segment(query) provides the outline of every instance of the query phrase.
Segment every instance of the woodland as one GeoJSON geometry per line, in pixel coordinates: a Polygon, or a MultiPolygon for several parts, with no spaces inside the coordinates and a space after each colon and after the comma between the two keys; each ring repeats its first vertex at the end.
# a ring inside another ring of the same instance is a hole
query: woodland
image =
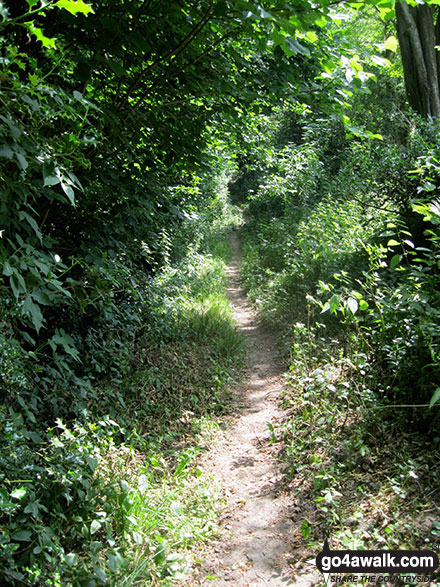
{"type": "Polygon", "coordinates": [[[286,486],[300,502],[298,539],[310,558],[320,549],[323,524],[332,529],[333,544],[342,548],[426,548],[440,543],[439,447],[440,363],[440,10],[439,0],[315,0],[0,0],[0,585],[187,585],[197,548],[216,534],[219,498],[197,461],[230,408],[232,383],[238,380],[246,351],[233,322],[225,291],[225,269],[230,255],[228,234],[240,229],[243,260],[242,283],[262,322],[278,333],[279,352],[286,366],[285,421],[269,427],[286,466],[286,486]]]}

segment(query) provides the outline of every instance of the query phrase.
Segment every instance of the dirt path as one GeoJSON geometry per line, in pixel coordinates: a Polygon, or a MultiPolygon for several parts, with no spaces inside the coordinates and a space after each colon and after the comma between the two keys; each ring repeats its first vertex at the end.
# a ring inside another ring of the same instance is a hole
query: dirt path
{"type": "Polygon", "coordinates": [[[292,585],[307,587],[318,584],[320,578],[315,571],[299,577],[294,574],[295,554],[291,545],[298,530],[295,520],[289,516],[289,497],[283,492],[281,466],[276,459],[276,450],[270,443],[270,432],[266,423],[275,421],[283,415],[279,407],[279,394],[282,388],[281,379],[282,367],[278,360],[272,336],[263,330],[248,306],[240,284],[239,272],[241,263],[238,234],[232,233],[231,240],[233,258],[228,270],[228,293],[239,329],[245,337],[248,358],[243,386],[235,392],[239,397],[238,415],[236,419],[206,456],[202,468],[213,475],[225,489],[227,504],[222,523],[222,537],[200,556],[204,559],[194,584],[199,585],[265,586],[292,585]]]}

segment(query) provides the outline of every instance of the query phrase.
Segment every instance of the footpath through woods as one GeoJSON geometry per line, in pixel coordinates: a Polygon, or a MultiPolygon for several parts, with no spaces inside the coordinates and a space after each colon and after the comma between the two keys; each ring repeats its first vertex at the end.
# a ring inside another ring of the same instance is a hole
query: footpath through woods
{"type": "Polygon", "coordinates": [[[283,413],[279,405],[280,401],[282,366],[277,358],[273,336],[260,325],[254,312],[249,308],[243,291],[240,286],[240,244],[238,235],[235,231],[231,236],[232,259],[228,271],[228,294],[233,310],[233,315],[245,339],[247,350],[247,360],[245,377],[236,392],[237,399],[237,417],[205,456],[202,468],[217,479],[225,491],[226,505],[221,525],[221,537],[199,556],[203,561],[194,576],[191,585],[275,586],[280,585],[294,585],[309,587],[318,583],[321,577],[311,565],[309,573],[300,576],[294,575],[295,555],[293,545],[298,529],[297,521],[289,513],[289,496],[283,491],[282,466],[276,458],[277,448],[271,443],[268,423],[275,422],[282,417],[283,413]]]}

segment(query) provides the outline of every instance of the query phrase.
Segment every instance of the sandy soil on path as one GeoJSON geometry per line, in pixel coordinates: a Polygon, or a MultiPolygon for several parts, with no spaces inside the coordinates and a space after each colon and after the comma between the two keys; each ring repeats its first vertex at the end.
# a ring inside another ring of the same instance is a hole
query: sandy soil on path
{"type": "Polygon", "coordinates": [[[204,457],[202,468],[216,478],[224,489],[227,503],[221,525],[221,538],[199,555],[204,560],[187,584],[194,585],[272,586],[291,585],[310,587],[318,583],[321,577],[311,565],[309,573],[299,576],[294,573],[296,558],[292,544],[298,540],[298,525],[289,513],[289,497],[283,490],[281,465],[276,458],[276,448],[270,444],[270,432],[267,424],[281,418],[283,414],[279,406],[279,395],[282,389],[281,375],[283,368],[277,358],[273,337],[260,326],[253,311],[249,308],[240,285],[239,271],[241,263],[238,234],[232,233],[231,238],[233,256],[228,272],[228,293],[233,309],[234,318],[245,338],[247,349],[246,373],[242,385],[236,391],[238,402],[238,412],[236,418],[204,457]]]}

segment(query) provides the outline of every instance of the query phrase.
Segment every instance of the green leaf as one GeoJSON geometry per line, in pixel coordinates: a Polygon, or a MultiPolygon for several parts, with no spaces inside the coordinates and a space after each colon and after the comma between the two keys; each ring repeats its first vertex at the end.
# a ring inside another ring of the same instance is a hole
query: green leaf
{"type": "Polygon", "coordinates": [[[23,541],[27,542],[31,540],[31,531],[29,530],[18,530],[12,534],[11,539],[14,541],[23,541]]]}
{"type": "Polygon", "coordinates": [[[395,17],[395,10],[393,9],[389,10],[381,8],[379,9],[380,15],[380,17],[385,21],[389,21],[394,19],[395,17]]]}
{"type": "Polygon", "coordinates": [[[102,523],[97,520],[93,520],[90,527],[90,534],[92,535],[94,534],[101,529],[102,523]]]}
{"type": "Polygon", "coordinates": [[[57,185],[61,181],[59,177],[53,175],[49,175],[44,178],[44,186],[50,186],[57,185]]]}
{"type": "Polygon", "coordinates": [[[46,37],[42,29],[34,26],[35,24],[31,23],[26,25],[29,30],[36,38],[36,39],[42,43],[43,47],[50,48],[56,48],[56,39],[52,38],[46,37]]]}
{"type": "Polygon", "coordinates": [[[319,39],[316,33],[312,31],[307,31],[305,34],[305,38],[308,42],[312,44],[316,44],[317,43],[319,39]]]}
{"type": "Polygon", "coordinates": [[[51,301],[48,295],[44,292],[38,289],[34,290],[33,290],[31,294],[33,299],[40,304],[45,305],[50,305],[51,301]]]}
{"type": "Polygon", "coordinates": [[[74,191],[71,186],[67,184],[63,181],[61,181],[61,186],[64,192],[67,196],[71,204],[75,206],[75,196],[74,191]]]}
{"type": "Polygon", "coordinates": [[[106,62],[115,74],[119,77],[125,76],[127,72],[126,72],[125,68],[120,65],[117,61],[113,60],[107,60],[106,62]]]}
{"type": "Polygon", "coordinates": [[[139,492],[143,495],[147,492],[150,486],[148,478],[145,474],[141,474],[138,480],[138,486],[139,492]]]}
{"type": "Polygon", "coordinates": [[[23,313],[30,315],[35,329],[39,332],[43,322],[43,317],[39,305],[35,304],[32,300],[31,295],[28,295],[25,300],[23,307],[23,313]]]}
{"type": "Polygon", "coordinates": [[[440,400],[440,387],[438,387],[435,391],[431,398],[429,405],[430,409],[431,408],[440,400]]]}
{"type": "Polygon", "coordinates": [[[38,503],[34,501],[35,502],[31,502],[25,507],[24,512],[25,513],[30,513],[36,516],[37,516],[39,512],[38,503]]]}
{"type": "Polygon", "coordinates": [[[72,567],[77,564],[78,560],[78,555],[75,553],[68,553],[65,557],[66,563],[71,567],[72,567]]]}
{"type": "Polygon", "coordinates": [[[377,55],[372,55],[370,58],[373,63],[381,67],[389,65],[389,60],[377,55]]]}
{"type": "Polygon", "coordinates": [[[359,301],[359,306],[360,310],[367,310],[369,306],[369,305],[367,301],[363,299],[362,299],[360,300],[359,301]]]}
{"type": "Polygon", "coordinates": [[[282,48],[288,56],[292,56],[294,54],[298,53],[309,56],[311,51],[306,47],[302,45],[293,37],[287,37],[285,40],[285,47],[282,48]]]}
{"type": "Polygon", "coordinates": [[[396,52],[398,47],[398,41],[395,36],[391,36],[386,39],[386,40],[384,44],[384,49],[389,51],[396,52]]]}
{"type": "Polygon", "coordinates": [[[19,215],[19,219],[22,220],[26,220],[30,226],[31,226],[35,233],[37,237],[41,240],[42,236],[38,225],[34,218],[30,216],[27,212],[21,211],[20,211],[19,215]]]}
{"type": "Polygon", "coordinates": [[[15,272],[13,268],[8,261],[5,261],[4,265],[3,266],[3,274],[6,276],[10,276],[15,272]]]}
{"type": "Polygon", "coordinates": [[[390,239],[387,244],[388,248],[389,247],[399,246],[400,243],[394,239],[390,239]]]}
{"type": "Polygon", "coordinates": [[[339,305],[340,301],[340,297],[338,294],[334,294],[330,300],[329,302],[330,306],[330,310],[332,313],[336,311],[339,305]]]}
{"type": "Polygon", "coordinates": [[[263,6],[258,5],[258,10],[259,16],[263,19],[273,19],[273,16],[262,7],[263,6]]]}
{"type": "Polygon", "coordinates": [[[87,14],[93,11],[92,7],[84,2],[83,0],[58,0],[55,6],[62,8],[74,15],[79,14],[77,13],[87,14]]]}
{"type": "Polygon", "coordinates": [[[398,254],[397,254],[393,256],[390,261],[390,268],[392,269],[399,264],[402,259],[402,255],[398,254]]]}
{"type": "Polygon", "coordinates": [[[179,516],[182,512],[182,507],[179,501],[173,501],[170,505],[170,509],[173,514],[177,516],[179,516]]]}
{"type": "Polygon", "coordinates": [[[301,533],[306,541],[310,534],[310,527],[307,521],[305,520],[304,520],[301,525],[301,533]]]}
{"type": "Polygon", "coordinates": [[[10,277],[10,284],[14,294],[15,298],[18,299],[20,295],[26,293],[27,289],[26,284],[24,280],[22,275],[15,271],[10,277]]]}
{"type": "Polygon", "coordinates": [[[21,487],[15,490],[9,495],[13,498],[17,499],[21,499],[27,494],[27,490],[23,487],[21,487]]]}
{"type": "Polygon", "coordinates": [[[359,306],[358,302],[355,298],[351,297],[350,296],[347,300],[347,305],[351,312],[354,314],[357,312],[359,306]]]}
{"type": "Polygon", "coordinates": [[[9,146],[5,145],[1,145],[3,146],[0,146],[0,157],[6,158],[8,159],[12,159],[13,155],[13,151],[12,150],[9,146]]]}
{"type": "Polygon", "coordinates": [[[28,166],[28,163],[25,157],[20,153],[16,152],[15,154],[17,159],[20,166],[23,171],[27,171],[26,170],[28,166]]]}

